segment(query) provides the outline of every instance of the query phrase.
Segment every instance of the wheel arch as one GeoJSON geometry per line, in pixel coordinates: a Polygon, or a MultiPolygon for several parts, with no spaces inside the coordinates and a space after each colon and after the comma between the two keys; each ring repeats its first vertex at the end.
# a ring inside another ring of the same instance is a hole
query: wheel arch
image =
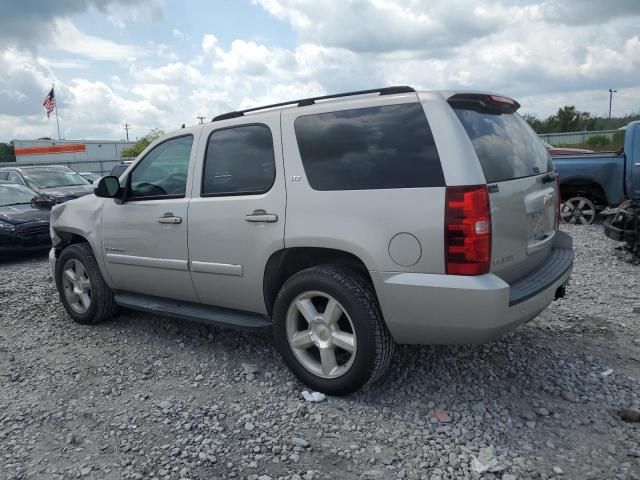
{"type": "Polygon", "coordinates": [[[575,196],[584,196],[592,200],[597,204],[601,204],[608,205],[608,200],[605,188],[598,182],[591,177],[583,176],[573,176],[560,181],[560,190],[562,201],[575,196]]]}
{"type": "Polygon", "coordinates": [[[53,248],[55,253],[55,257],[59,258],[60,253],[67,247],[75,244],[84,243],[90,248],[105,282],[113,290],[114,286],[108,274],[101,251],[100,245],[95,245],[99,240],[95,234],[91,235],[77,229],[69,227],[53,227],[53,248]]]}
{"type": "Polygon", "coordinates": [[[374,287],[373,281],[365,264],[359,257],[352,253],[342,250],[318,247],[292,247],[279,250],[273,253],[266,263],[263,280],[263,293],[268,314],[272,314],[276,297],[282,286],[294,274],[304,269],[318,265],[331,264],[345,266],[357,271],[374,287]]]}

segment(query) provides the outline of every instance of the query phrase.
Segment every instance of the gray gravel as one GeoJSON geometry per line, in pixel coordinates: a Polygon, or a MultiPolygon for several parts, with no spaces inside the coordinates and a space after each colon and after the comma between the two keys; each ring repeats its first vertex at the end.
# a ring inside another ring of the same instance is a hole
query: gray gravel
{"type": "Polygon", "coordinates": [[[640,267],[627,263],[615,244],[604,237],[599,226],[568,228],[576,241],[577,261],[568,298],[557,302],[532,323],[489,345],[457,347],[399,347],[387,377],[370,389],[346,398],[329,397],[320,403],[306,402],[301,395],[303,387],[290,375],[276,355],[270,337],[229,331],[132,312],[122,312],[117,319],[91,328],[75,324],[66,317],[49,280],[45,256],[0,260],[0,478],[59,479],[79,478],[176,479],[246,478],[251,480],[355,478],[440,479],[640,479],[640,423],[631,422],[640,405],[640,315],[632,310],[640,305],[640,267]]]}

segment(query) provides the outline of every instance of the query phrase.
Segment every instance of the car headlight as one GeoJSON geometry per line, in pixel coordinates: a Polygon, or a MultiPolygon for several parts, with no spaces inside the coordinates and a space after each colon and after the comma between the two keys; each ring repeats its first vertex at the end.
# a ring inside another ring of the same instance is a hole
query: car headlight
{"type": "Polygon", "coordinates": [[[0,232],[9,232],[14,230],[15,228],[15,226],[9,223],[0,220],[0,232]]]}

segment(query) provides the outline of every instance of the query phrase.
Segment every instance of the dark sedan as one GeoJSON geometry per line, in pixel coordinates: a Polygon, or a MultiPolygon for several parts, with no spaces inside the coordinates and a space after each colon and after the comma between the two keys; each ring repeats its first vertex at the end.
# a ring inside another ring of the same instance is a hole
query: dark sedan
{"type": "Polygon", "coordinates": [[[92,184],[75,171],[65,166],[18,166],[0,168],[0,180],[7,180],[17,184],[26,186],[39,193],[49,195],[55,198],[58,204],[93,193],[93,189],[92,184]]]}
{"type": "Polygon", "coordinates": [[[0,253],[39,250],[50,248],[49,218],[52,200],[47,197],[40,196],[32,190],[24,186],[0,181],[0,253]]]}

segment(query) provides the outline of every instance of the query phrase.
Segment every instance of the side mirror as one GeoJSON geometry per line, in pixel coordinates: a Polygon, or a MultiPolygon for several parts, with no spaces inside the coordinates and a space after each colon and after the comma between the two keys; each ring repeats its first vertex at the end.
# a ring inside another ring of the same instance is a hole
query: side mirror
{"type": "Polygon", "coordinates": [[[31,206],[35,208],[44,209],[51,209],[57,203],[55,197],[48,195],[44,194],[40,194],[33,197],[31,201],[31,206]]]}
{"type": "Polygon", "coordinates": [[[97,197],[110,198],[118,198],[120,194],[121,189],[118,177],[112,176],[106,176],[98,180],[96,185],[95,183],[94,193],[97,197]]]}

